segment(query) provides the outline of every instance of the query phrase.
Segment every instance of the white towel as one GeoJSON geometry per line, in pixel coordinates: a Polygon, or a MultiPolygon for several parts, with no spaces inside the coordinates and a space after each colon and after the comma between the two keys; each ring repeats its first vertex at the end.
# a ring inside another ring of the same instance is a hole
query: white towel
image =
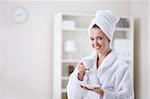
{"type": "Polygon", "coordinates": [[[95,23],[102,31],[103,31],[110,41],[111,41],[113,37],[113,33],[115,29],[116,25],[116,24],[120,19],[118,16],[109,10],[98,10],[96,13],[95,18],[94,18],[89,26],[88,31],[88,32],[90,36],[90,31],[92,28],[95,23]]]}

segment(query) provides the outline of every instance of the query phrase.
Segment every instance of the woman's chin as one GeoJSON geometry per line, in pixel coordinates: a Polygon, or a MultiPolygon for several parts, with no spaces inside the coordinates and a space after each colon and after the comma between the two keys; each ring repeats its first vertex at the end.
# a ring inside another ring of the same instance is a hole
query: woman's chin
{"type": "Polygon", "coordinates": [[[101,53],[101,50],[94,50],[98,53],[101,53]]]}

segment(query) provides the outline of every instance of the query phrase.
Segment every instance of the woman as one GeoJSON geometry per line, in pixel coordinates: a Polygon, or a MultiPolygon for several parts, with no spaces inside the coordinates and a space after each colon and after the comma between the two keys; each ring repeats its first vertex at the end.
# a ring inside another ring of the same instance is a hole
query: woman
{"type": "Polygon", "coordinates": [[[99,10],[101,11],[97,11],[95,18],[94,18],[89,26],[88,33],[89,31],[89,37],[91,41],[91,44],[95,51],[91,55],[87,57],[95,61],[95,65],[94,66],[91,70],[87,70],[85,65],[83,65],[84,61],[84,59],[78,64],[76,69],[75,70],[70,76],[69,81],[67,86],[67,90],[68,98],[71,99],[133,99],[133,91],[130,74],[129,68],[130,68],[126,62],[117,57],[116,52],[112,49],[111,48],[111,44],[116,23],[119,21],[119,17],[115,15],[115,14],[108,10],[99,10]],[[85,84],[98,85],[100,86],[90,87],[85,84]]]}

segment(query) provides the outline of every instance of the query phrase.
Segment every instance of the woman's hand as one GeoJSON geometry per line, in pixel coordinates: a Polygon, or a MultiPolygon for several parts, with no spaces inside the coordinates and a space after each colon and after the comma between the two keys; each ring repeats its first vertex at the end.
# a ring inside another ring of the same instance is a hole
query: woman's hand
{"type": "Polygon", "coordinates": [[[104,95],[104,91],[99,87],[91,88],[87,88],[89,87],[83,86],[81,85],[82,88],[88,90],[95,92],[101,95],[102,97],[104,95]]]}
{"type": "Polygon", "coordinates": [[[83,64],[84,63],[81,63],[77,65],[78,73],[78,80],[82,81],[85,73],[85,68],[83,64]]]}

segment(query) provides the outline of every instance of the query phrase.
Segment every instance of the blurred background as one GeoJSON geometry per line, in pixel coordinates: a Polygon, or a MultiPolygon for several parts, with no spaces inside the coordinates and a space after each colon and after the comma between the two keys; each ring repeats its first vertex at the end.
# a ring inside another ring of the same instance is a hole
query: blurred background
{"type": "Polygon", "coordinates": [[[53,48],[54,40],[53,36],[54,30],[54,15],[57,13],[81,13],[92,14],[94,15],[97,10],[103,9],[107,9],[111,10],[117,14],[121,16],[132,16],[134,19],[134,28],[133,26],[134,34],[134,45],[133,43],[134,49],[133,53],[134,55],[134,81],[135,99],[150,99],[149,92],[150,94],[150,84],[149,86],[150,78],[150,72],[149,74],[150,66],[150,53],[147,51],[150,50],[150,38],[149,29],[150,23],[149,18],[150,2],[147,0],[137,0],[133,1],[119,0],[104,0],[106,1],[98,0],[92,0],[84,1],[86,0],[74,1],[44,1],[40,0],[26,1],[21,0],[19,1],[11,0],[13,1],[8,1],[1,0],[0,3],[0,99],[53,99],[53,87],[54,83],[53,78],[55,77],[53,69],[54,69],[53,61],[54,59],[53,55],[55,55],[53,48]]]}

